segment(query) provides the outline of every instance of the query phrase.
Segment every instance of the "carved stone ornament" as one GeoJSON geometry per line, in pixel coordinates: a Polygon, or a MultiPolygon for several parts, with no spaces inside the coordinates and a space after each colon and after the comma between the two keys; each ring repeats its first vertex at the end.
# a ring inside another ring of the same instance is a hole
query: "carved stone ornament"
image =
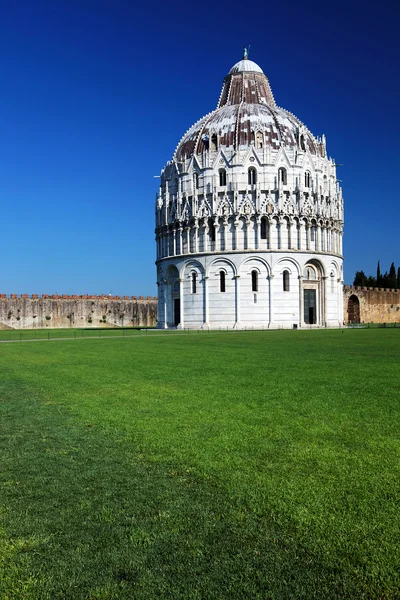
{"type": "Polygon", "coordinates": [[[198,212],[198,216],[201,218],[203,218],[209,215],[210,213],[208,206],[206,202],[202,201],[199,206],[198,212]]]}
{"type": "Polygon", "coordinates": [[[308,216],[312,215],[313,211],[312,207],[309,201],[307,200],[306,200],[303,205],[303,209],[302,211],[304,215],[308,216]]]}
{"type": "Polygon", "coordinates": [[[283,207],[284,212],[289,215],[294,215],[295,213],[295,208],[293,202],[290,200],[285,200],[283,207]]]}

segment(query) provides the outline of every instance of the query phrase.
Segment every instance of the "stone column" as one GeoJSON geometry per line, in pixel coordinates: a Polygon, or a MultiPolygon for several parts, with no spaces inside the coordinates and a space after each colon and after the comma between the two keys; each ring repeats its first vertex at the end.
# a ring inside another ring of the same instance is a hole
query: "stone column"
{"type": "Polygon", "coordinates": [[[250,249],[251,247],[249,244],[249,236],[251,223],[251,219],[247,216],[246,218],[246,222],[245,239],[244,249],[250,249]]]}
{"type": "Polygon", "coordinates": [[[228,219],[225,215],[223,218],[222,228],[223,226],[223,250],[224,252],[227,248],[227,235],[228,219]]]}
{"type": "Polygon", "coordinates": [[[239,220],[236,218],[235,217],[234,224],[234,238],[232,246],[233,251],[234,250],[238,250],[238,230],[239,220]]]}
{"type": "Polygon", "coordinates": [[[196,254],[198,251],[198,223],[196,218],[193,228],[194,234],[193,238],[194,242],[194,253],[196,254]]]}
{"type": "Polygon", "coordinates": [[[270,274],[268,278],[269,280],[269,326],[270,328],[273,321],[273,298],[272,281],[274,277],[274,275],[270,274]]]}
{"type": "Polygon", "coordinates": [[[328,277],[324,276],[325,277],[321,277],[321,314],[320,323],[322,326],[326,325],[327,315],[326,316],[327,300],[327,281],[328,277]]]}
{"type": "Polygon", "coordinates": [[[219,251],[219,241],[220,229],[219,222],[218,218],[215,218],[214,221],[215,240],[215,251],[219,251]]]}
{"type": "Polygon", "coordinates": [[[203,327],[208,327],[209,325],[209,308],[208,287],[208,281],[209,277],[208,276],[204,276],[203,278],[204,282],[204,322],[203,327]]]}
{"type": "Polygon", "coordinates": [[[180,329],[184,329],[184,278],[180,278],[179,280],[180,284],[179,286],[180,292],[180,323],[177,328],[180,329]]]}
{"type": "Polygon", "coordinates": [[[168,327],[167,320],[167,292],[168,288],[166,280],[164,280],[163,283],[163,302],[164,322],[164,328],[166,328],[168,327]]]}
{"type": "Polygon", "coordinates": [[[277,248],[276,236],[277,236],[276,224],[276,220],[272,218],[270,219],[269,220],[269,234],[268,232],[269,238],[269,245],[268,243],[269,249],[273,249],[273,250],[277,248]]]}
{"type": "Polygon", "coordinates": [[[304,310],[303,301],[303,289],[302,282],[303,278],[302,275],[298,275],[299,285],[299,327],[302,327],[304,324],[304,318],[303,314],[304,310]]]}
{"type": "Polygon", "coordinates": [[[173,256],[177,255],[176,254],[176,230],[174,226],[173,233],[173,256]]]}
{"type": "Polygon", "coordinates": [[[260,235],[261,219],[258,215],[256,218],[255,216],[255,242],[254,246],[257,251],[260,247],[260,235]]]}
{"type": "Polygon", "coordinates": [[[183,245],[182,230],[182,226],[180,225],[178,230],[179,234],[179,254],[183,254],[183,245]]]}
{"type": "Polygon", "coordinates": [[[236,317],[235,328],[238,329],[240,325],[240,275],[235,275],[235,301],[236,317]]]}
{"type": "Polygon", "coordinates": [[[191,252],[190,234],[190,228],[188,225],[185,229],[186,240],[187,248],[187,254],[190,254],[191,252]]]}
{"type": "Polygon", "coordinates": [[[204,252],[208,252],[209,248],[209,238],[208,240],[209,234],[209,230],[207,222],[207,219],[205,219],[204,222],[204,230],[203,234],[204,244],[204,252]]]}

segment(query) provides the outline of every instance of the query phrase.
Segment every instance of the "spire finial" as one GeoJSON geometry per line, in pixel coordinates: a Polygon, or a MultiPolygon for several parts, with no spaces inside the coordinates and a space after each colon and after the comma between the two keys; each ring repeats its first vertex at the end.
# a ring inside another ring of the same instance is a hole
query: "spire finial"
{"type": "Polygon", "coordinates": [[[243,56],[243,60],[247,60],[248,58],[248,53],[249,47],[244,46],[243,56]]]}

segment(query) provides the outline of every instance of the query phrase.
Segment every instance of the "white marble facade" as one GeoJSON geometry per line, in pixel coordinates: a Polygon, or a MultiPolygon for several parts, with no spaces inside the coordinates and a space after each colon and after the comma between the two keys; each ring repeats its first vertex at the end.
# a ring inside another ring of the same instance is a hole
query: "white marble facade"
{"type": "Polygon", "coordinates": [[[231,70],[225,79],[217,109],[196,123],[181,140],[172,159],[163,170],[156,202],[156,229],[158,301],[158,326],[184,328],[264,328],[318,326],[338,326],[343,320],[342,272],[343,202],[334,160],[327,157],[325,136],[316,139],[294,115],[276,106],[268,80],[260,68],[245,55],[231,70]]]}

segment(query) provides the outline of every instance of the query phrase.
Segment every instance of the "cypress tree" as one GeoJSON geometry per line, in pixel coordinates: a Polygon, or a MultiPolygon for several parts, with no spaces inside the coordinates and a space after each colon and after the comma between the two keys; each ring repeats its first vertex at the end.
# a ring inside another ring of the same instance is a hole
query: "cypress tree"
{"type": "Polygon", "coordinates": [[[397,289],[400,289],[400,267],[398,267],[397,274],[397,289]]]}
{"type": "Polygon", "coordinates": [[[397,282],[396,275],[396,271],[395,267],[394,262],[392,262],[390,267],[389,276],[389,284],[390,288],[395,289],[396,289],[397,282]]]}
{"type": "Polygon", "coordinates": [[[381,287],[381,275],[380,266],[380,262],[378,259],[377,270],[377,274],[376,279],[377,283],[377,287],[381,287]]]}

